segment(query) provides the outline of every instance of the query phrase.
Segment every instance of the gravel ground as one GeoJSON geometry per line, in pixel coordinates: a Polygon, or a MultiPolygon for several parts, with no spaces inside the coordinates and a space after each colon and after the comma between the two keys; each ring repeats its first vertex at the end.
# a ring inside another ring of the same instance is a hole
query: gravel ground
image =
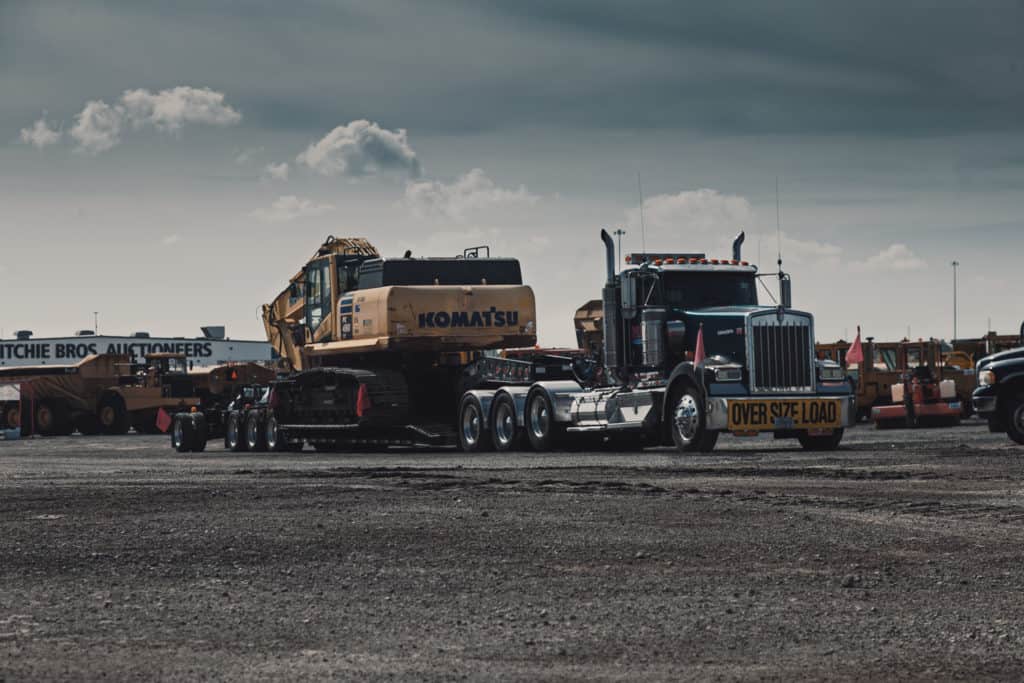
{"type": "Polygon", "coordinates": [[[806,454],[781,441],[724,438],[711,456],[680,458],[670,451],[463,456],[457,453],[244,455],[212,450],[187,457],[172,453],[163,437],[60,438],[0,443],[0,681],[70,679],[559,679],[1015,679],[1024,678],[1024,611],[1021,542],[1024,538],[1024,450],[977,424],[944,430],[879,432],[857,427],[835,454],[806,454]]]}

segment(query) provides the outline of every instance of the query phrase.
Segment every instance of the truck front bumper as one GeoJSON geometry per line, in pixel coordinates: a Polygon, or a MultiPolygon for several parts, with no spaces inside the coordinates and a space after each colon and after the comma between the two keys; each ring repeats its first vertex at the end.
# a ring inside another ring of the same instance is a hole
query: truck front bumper
{"type": "Polygon", "coordinates": [[[843,396],[827,395],[762,396],[756,397],[708,397],[706,425],[710,430],[744,432],[748,431],[771,432],[810,429],[818,430],[850,427],[855,424],[856,411],[855,396],[851,394],[843,396]],[[838,412],[834,420],[824,424],[812,410],[807,410],[802,407],[814,403],[820,404],[825,402],[838,402],[838,412]],[[735,420],[741,416],[748,418],[742,421],[735,420]]]}
{"type": "Polygon", "coordinates": [[[972,395],[972,401],[975,412],[981,416],[986,418],[996,412],[997,408],[996,386],[991,385],[977,388],[972,395]]]}

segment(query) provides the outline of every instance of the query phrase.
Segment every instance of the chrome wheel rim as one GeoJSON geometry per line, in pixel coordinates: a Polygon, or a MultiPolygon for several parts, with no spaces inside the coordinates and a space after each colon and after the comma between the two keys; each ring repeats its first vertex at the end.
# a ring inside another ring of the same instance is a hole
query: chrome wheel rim
{"type": "Polygon", "coordinates": [[[693,396],[689,394],[684,394],[677,402],[674,412],[674,421],[676,430],[680,438],[686,443],[693,441],[696,437],[699,427],[699,407],[693,396]]]}
{"type": "Polygon", "coordinates": [[[508,445],[512,442],[515,430],[514,417],[511,409],[506,403],[502,403],[497,409],[494,429],[498,440],[503,445],[508,445]]]}
{"type": "Polygon", "coordinates": [[[239,440],[239,428],[237,416],[233,416],[228,419],[227,434],[228,444],[233,447],[236,446],[239,440]]]}
{"type": "Polygon", "coordinates": [[[469,403],[463,408],[462,421],[462,435],[464,443],[470,447],[476,446],[480,439],[481,427],[481,420],[480,411],[474,403],[469,403]]]}
{"type": "Polygon", "coordinates": [[[174,421],[173,434],[173,439],[175,446],[180,445],[183,441],[183,427],[181,418],[174,421]]]}
{"type": "Polygon", "coordinates": [[[550,419],[548,411],[547,402],[538,396],[531,402],[530,411],[530,429],[536,439],[544,439],[548,434],[550,426],[550,419]]]}
{"type": "Polygon", "coordinates": [[[258,428],[257,421],[251,418],[247,420],[246,431],[247,440],[250,446],[255,446],[258,440],[258,428]]]}
{"type": "Polygon", "coordinates": [[[267,421],[265,429],[265,435],[268,447],[272,449],[276,447],[277,441],[277,426],[275,417],[270,417],[267,421]]]}

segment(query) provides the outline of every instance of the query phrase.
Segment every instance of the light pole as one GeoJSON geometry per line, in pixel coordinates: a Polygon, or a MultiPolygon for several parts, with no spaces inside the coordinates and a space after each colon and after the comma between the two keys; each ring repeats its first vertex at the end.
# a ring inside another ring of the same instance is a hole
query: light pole
{"type": "Polygon", "coordinates": [[[99,312],[95,311],[93,312],[94,316],[94,335],[98,334],[98,313],[99,312]]]}
{"type": "Polygon", "coordinates": [[[618,227],[613,233],[618,239],[618,255],[619,269],[621,270],[622,263],[621,262],[622,257],[621,248],[621,240],[623,235],[626,234],[626,231],[618,227]]]}
{"type": "Polygon", "coordinates": [[[958,283],[957,274],[960,263],[955,260],[951,262],[953,270],[953,281],[954,286],[953,291],[953,342],[956,341],[958,332],[957,327],[957,295],[958,283]]]}

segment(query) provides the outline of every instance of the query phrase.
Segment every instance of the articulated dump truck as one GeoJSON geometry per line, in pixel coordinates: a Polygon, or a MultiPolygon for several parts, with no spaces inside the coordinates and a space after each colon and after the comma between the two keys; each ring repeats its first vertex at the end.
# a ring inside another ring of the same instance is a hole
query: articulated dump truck
{"type": "MultiPolygon", "coordinates": [[[[600,297],[581,308],[574,317],[582,349],[577,353],[495,351],[534,346],[537,337],[533,290],[523,284],[519,263],[475,248],[453,258],[382,258],[366,240],[329,238],[263,313],[267,336],[290,366],[292,373],[243,398],[226,420],[225,446],[233,450],[291,450],[310,444],[319,451],[394,445],[458,445],[465,451],[673,445],[682,453],[712,451],[720,433],[797,439],[805,449],[827,450],[837,447],[856,413],[851,387],[838,363],[815,358],[813,316],[790,308],[789,277],[779,272],[780,305],[757,305],[757,268],[740,259],[742,235],[734,243],[733,259],[711,259],[697,253],[634,254],[621,272],[616,272],[612,239],[602,230],[606,253],[606,281],[600,297]]],[[[175,442],[179,450],[189,450],[189,443],[175,442]]]]}

